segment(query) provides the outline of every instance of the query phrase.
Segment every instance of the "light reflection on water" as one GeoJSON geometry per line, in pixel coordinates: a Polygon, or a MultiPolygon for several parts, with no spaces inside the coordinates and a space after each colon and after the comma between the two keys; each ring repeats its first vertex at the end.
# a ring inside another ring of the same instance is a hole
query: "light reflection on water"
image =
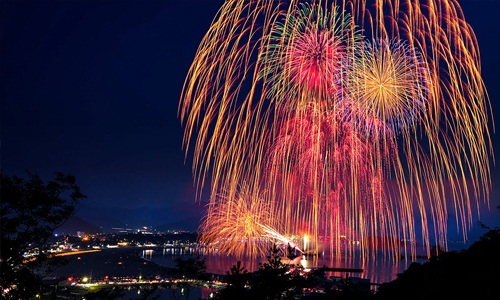
{"type": "MultiPolygon", "coordinates": [[[[391,281],[396,279],[398,273],[402,273],[409,266],[412,261],[401,259],[403,260],[396,261],[387,258],[381,254],[375,259],[368,259],[364,261],[357,259],[347,259],[344,257],[337,258],[331,257],[327,254],[316,256],[303,256],[301,260],[296,261],[306,268],[324,267],[335,268],[362,269],[362,273],[352,272],[328,272],[326,276],[359,277],[368,279],[373,283],[382,283],[391,281]]],[[[242,266],[250,272],[257,270],[259,267],[259,263],[267,262],[267,258],[237,258],[233,256],[227,256],[211,253],[201,253],[192,248],[172,249],[150,249],[142,251],[141,257],[163,266],[172,268],[176,266],[175,260],[179,257],[201,256],[206,259],[207,272],[214,274],[226,274],[239,259],[242,263],[242,266]]],[[[423,262],[426,260],[417,260],[417,262],[423,262]]],[[[285,258],[282,262],[287,262],[285,258]]]]}

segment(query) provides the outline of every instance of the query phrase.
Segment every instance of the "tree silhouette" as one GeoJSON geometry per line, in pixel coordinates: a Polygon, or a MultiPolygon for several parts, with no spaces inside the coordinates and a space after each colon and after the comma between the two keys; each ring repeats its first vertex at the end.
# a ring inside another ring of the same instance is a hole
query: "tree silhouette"
{"type": "Polygon", "coordinates": [[[181,279],[174,285],[169,285],[165,287],[168,287],[172,297],[175,299],[179,299],[184,296],[188,299],[190,294],[192,290],[197,284],[196,282],[192,282],[192,280],[200,280],[207,279],[206,268],[206,260],[199,256],[195,257],[189,257],[185,259],[181,257],[179,257],[175,260],[176,264],[176,268],[172,272],[181,279]]]}
{"type": "Polygon", "coordinates": [[[237,261],[237,264],[232,266],[232,268],[227,273],[228,278],[227,280],[228,284],[239,288],[244,288],[245,285],[248,279],[248,270],[246,270],[246,268],[241,266],[241,261],[237,261]]]}
{"type": "Polygon", "coordinates": [[[267,262],[259,264],[259,269],[253,273],[249,273],[242,267],[240,262],[233,266],[229,272],[227,272],[228,276],[227,280],[228,286],[218,293],[218,299],[237,299],[241,300],[252,299],[267,299],[272,300],[289,299],[293,299],[302,292],[302,288],[306,286],[307,278],[299,274],[302,267],[297,265],[283,263],[281,259],[281,250],[275,243],[270,250],[270,254],[267,258],[267,262]]]}
{"type": "Polygon", "coordinates": [[[431,257],[429,261],[422,264],[413,263],[393,281],[381,285],[376,293],[377,299],[398,299],[410,295],[416,299],[462,298],[483,299],[496,299],[498,295],[498,284],[500,280],[500,255],[500,227],[490,228],[481,223],[478,225],[489,230],[483,235],[466,250],[443,252],[437,256],[431,257]]]}
{"type": "Polygon", "coordinates": [[[203,279],[206,275],[206,262],[204,258],[199,256],[195,257],[191,257],[185,258],[180,257],[176,258],[175,262],[177,267],[174,269],[174,273],[182,278],[197,279],[203,279]]]}
{"type": "Polygon", "coordinates": [[[0,269],[1,273],[0,284],[3,299],[28,299],[40,290],[41,277],[62,262],[57,259],[48,257],[46,253],[48,240],[52,235],[54,230],[60,226],[75,213],[76,207],[80,200],[87,197],[80,192],[80,188],[76,185],[74,176],[60,172],[55,172],[55,178],[45,184],[38,174],[27,171],[27,179],[16,176],[1,176],[1,198],[0,207],[1,227],[0,234],[1,240],[0,269]]]}
{"type": "Polygon", "coordinates": [[[250,291],[246,287],[249,278],[249,274],[245,267],[241,267],[241,261],[237,261],[236,265],[233,265],[231,269],[227,273],[227,286],[223,289],[220,292],[217,296],[218,299],[238,299],[242,300],[247,299],[251,299],[250,291]]]}
{"type": "Polygon", "coordinates": [[[254,272],[251,278],[250,283],[254,299],[293,299],[294,296],[300,292],[305,283],[304,277],[299,275],[297,270],[303,268],[299,265],[292,265],[286,264],[281,261],[280,249],[275,243],[270,250],[271,254],[267,258],[267,263],[261,263],[258,270],[254,272]]]}

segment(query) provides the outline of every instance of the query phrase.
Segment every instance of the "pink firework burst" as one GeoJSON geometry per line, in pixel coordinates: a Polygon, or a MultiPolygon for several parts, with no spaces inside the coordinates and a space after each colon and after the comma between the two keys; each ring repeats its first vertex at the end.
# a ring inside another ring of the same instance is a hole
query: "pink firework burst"
{"type": "Polygon", "coordinates": [[[288,62],[285,64],[289,71],[292,81],[308,90],[327,92],[335,92],[339,87],[339,76],[341,69],[341,64],[342,58],[345,54],[345,47],[339,37],[337,37],[331,32],[327,30],[320,30],[312,28],[307,28],[305,32],[299,34],[294,40],[289,47],[288,62]]]}
{"type": "Polygon", "coordinates": [[[329,99],[342,87],[344,63],[348,54],[354,47],[359,37],[358,33],[353,29],[351,18],[348,14],[339,14],[337,6],[332,6],[331,10],[326,10],[320,5],[302,4],[295,14],[287,14],[284,22],[277,22],[273,28],[271,35],[266,38],[268,42],[266,51],[262,57],[263,75],[268,84],[266,88],[269,98],[285,101],[288,99],[313,97],[322,101],[329,99]]]}

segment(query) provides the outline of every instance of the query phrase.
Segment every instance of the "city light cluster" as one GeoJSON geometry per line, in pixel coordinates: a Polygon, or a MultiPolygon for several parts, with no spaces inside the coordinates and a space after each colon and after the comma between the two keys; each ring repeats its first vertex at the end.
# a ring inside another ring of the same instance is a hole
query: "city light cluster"
{"type": "Polygon", "coordinates": [[[395,258],[416,256],[416,242],[423,243],[429,256],[432,243],[446,248],[449,217],[455,214],[457,227],[466,239],[474,214],[473,207],[489,202],[491,160],[493,152],[490,137],[491,120],[488,94],[482,78],[478,43],[456,0],[367,0],[308,1],[226,0],[222,6],[200,45],[186,79],[179,106],[179,116],[185,128],[184,143],[186,154],[193,150],[193,169],[200,199],[206,186],[209,190],[210,202],[200,228],[200,243],[217,248],[220,253],[239,255],[266,255],[270,242],[285,241],[287,236],[308,236],[309,247],[317,252],[325,247],[332,255],[368,258],[381,251],[395,258]]]}

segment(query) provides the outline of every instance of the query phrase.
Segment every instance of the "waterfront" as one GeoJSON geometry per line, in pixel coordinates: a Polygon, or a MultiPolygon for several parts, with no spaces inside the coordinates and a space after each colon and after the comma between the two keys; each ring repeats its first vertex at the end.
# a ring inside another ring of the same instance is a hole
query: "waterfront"
{"type": "MultiPolygon", "coordinates": [[[[186,258],[192,256],[199,256],[205,259],[208,273],[216,275],[225,275],[238,260],[242,261],[242,266],[251,272],[259,269],[259,263],[266,262],[266,258],[252,259],[241,259],[231,256],[222,256],[217,254],[205,253],[190,247],[177,249],[158,247],[151,248],[129,247],[121,247],[119,248],[104,249],[94,252],[77,254],[66,257],[69,263],[60,267],[50,274],[51,276],[66,277],[90,277],[97,278],[107,276],[124,277],[122,276],[136,277],[141,276],[145,278],[157,276],[166,276],[168,269],[175,268],[177,258],[186,258]]],[[[306,268],[326,267],[333,268],[363,269],[363,273],[353,272],[330,272],[328,276],[357,277],[369,279],[373,283],[382,283],[394,280],[398,274],[404,271],[411,262],[406,260],[394,261],[386,259],[381,255],[376,259],[367,260],[363,262],[358,260],[352,260],[343,258],[333,259],[326,255],[315,257],[310,256],[296,261],[306,268]]],[[[427,261],[422,259],[417,262],[427,261]]]]}
{"type": "MultiPolygon", "coordinates": [[[[91,251],[73,251],[65,252],[63,256],[67,263],[57,268],[44,279],[45,285],[57,285],[57,299],[85,299],[85,295],[104,289],[110,291],[114,290],[123,294],[115,299],[153,299],[158,296],[162,299],[187,299],[188,294],[190,299],[208,299],[217,288],[210,288],[217,283],[209,283],[205,282],[193,283],[193,287],[186,289],[172,277],[169,267],[162,266],[141,257],[141,252],[153,250],[149,248],[128,246],[130,247],[107,248],[91,251]]],[[[185,257],[183,254],[175,257],[185,257]]],[[[160,247],[154,251],[159,252],[160,247]]]]}
{"type": "MultiPolygon", "coordinates": [[[[54,271],[51,276],[58,278],[64,282],[61,286],[72,287],[67,290],[58,290],[60,295],[68,294],[72,299],[83,299],[87,293],[96,291],[103,288],[109,290],[118,287],[123,294],[119,299],[140,299],[147,295],[150,297],[159,296],[163,299],[186,299],[189,292],[189,299],[209,299],[211,293],[218,291],[217,284],[221,285],[219,279],[238,261],[235,257],[212,254],[203,254],[191,247],[180,248],[148,247],[120,247],[116,248],[106,248],[95,251],[76,252],[66,256],[68,263],[54,271]],[[204,257],[209,275],[208,280],[199,282],[187,290],[183,289],[181,284],[172,276],[171,270],[176,267],[176,259],[180,258],[184,259],[197,256],[204,257]]],[[[380,283],[394,279],[401,266],[388,263],[361,264],[354,262],[348,263],[344,261],[334,262],[323,256],[316,259],[308,258],[299,261],[306,268],[321,267],[325,266],[331,268],[356,268],[363,267],[363,273],[351,272],[328,272],[327,276],[354,277],[367,278],[373,283],[380,283]]],[[[251,272],[257,270],[260,262],[265,262],[266,258],[250,260],[241,260],[244,267],[251,272]]],[[[376,286],[372,286],[372,290],[376,290],[376,286]]]]}
{"type": "MultiPolygon", "coordinates": [[[[323,267],[331,268],[362,269],[364,272],[329,272],[327,276],[353,277],[357,277],[369,279],[373,283],[383,283],[393,281],[397,276],[397,274],[403,272],[409,265],[412,261],[405,260],[393,261],[385,258],[381,253],[377,258],[363,261],[344,258],[333,258],[328,255],[310,256],[306,256],[294,261],[309,269],[323,267]]],[[[259,263],[263,263],[267,261],[266,257],[256,258],[252,259],[248,258],[237,258],[233,256],[225,256],[216,254],[199,252],[192,249],[180,253],[172,251],[168,249],[145,249],[141,251],[140,257],[153,263],[170,268],[175,268],[175,260],[179,257],[195,256],[199,255],[205,259],[208,273],[225,275],[237,261],[242,261],[241,265],[251,272],[256,271],[259,267],[259,263]]],[[[427,259],[418,259],[417,262],[423,262],[427,259]]]]}
{"type": "MultiPolygon", "coordinates": [[[[96,278],[104,276],[123,276],[136,277],[141,276],[145,278],[158,276],[169,277],[169,270],[176,267],[175,259],[193,256],[199,256],[204,259],[207,267],[206,272],[215,276],[224,275],[239,261],[244,268],[250,272],[256,271],[261,263],[266,262],[265,254],[260,257],[252,259],[221,255],[213,252],[208,252],[196,242],[197,234],[188,232],[152,233],[139,231],[135,233],[130,232],[92,235],[82,235],[82,237],[58,237],[51,248],[61,255],[60,251],[67,254],[68,264],[60,267],[52,272],[49,276],[60,277],[89,277],[96,278]],[[92,253],[78,253],[82,250],[97,250],[92,253]]],[[[330,256],[319,244],[318,256],[307,255],[297,259],[294,263],[300,264],[305,268],[318,268],[322,267],[333,268],[362,269],[362,272],[329,272],[327,276],[343,277],[347,276],[368,279],[371,283],[378,284],[389,282],[397,278],[398,274],[406,270],[412,261],[402,256],[397,259],[388,258],[387,254],[380,253],[376,256],[371,256],[363,261],[359,259],[360,255],[354,255],[357,259],[349,257],[330,256]]],[[[417,245],[416,250],[419,257],[425,256],[422,246],[417,245]]],[[[426,262],[427,258],[419,258],[416,262],[426,262]]],[[[455,248],[464,246],[450,243],[455,248]]],[[[281,259],[286,263],[286,258],[281,259]]]]}
{"type": "MultiPolygon", "coordinates": [[[[68,256],[68,263],[52,272],[49,276],[66,277],[92,277],[96,278],[105,276],[130,277],[142,276],[144,278],[167,275],[168,270],[176,267],[175,259],[199,256],[205,259],[208,273],[215,275],[225,275],[238,260],[242,262],[242,266],[250,272],[257,270],[260,263],[266,262],[266,258],[250,259],[239,259],[233,256],[225,256],[198,251],[193,248],[178,249],[174,251],[171,249],[159,247],[152,248],[125,247],[121,248],[103,249],[101,251],[68,256]]],[[[327,276],[356,277],[369,279],[373,283],[379,284],[392,281],[396,278],[398,273],[402,273],[412,262],[404,259],[397,261],[389,260],[382,255],[377,258],[364,261],[341,258],[334,259],[325,254],[317,257],[307,256],[295,261],[306,268],[315,268],[322,267],[333,268],[362,269],[364,272],[329,272],[327,276]]],[[[421,263],[428,260],[418,258],[417,262],[421,263]]]]}
{"type": "MultiPolygon", "coordinates": [[[[92,293],[117,291],[123,294],[114,299],[153,299],[157,296],[164,299],[209,299],[211,294],[219,291],[226,279],[222,277],[238,260],[234,257],[203,253],[195,244],[188,246],[174,246],[170,244],[158,246],[140,246],[110,247],[99,249],[78,251],[74,250],[61,253],[57,256],[63,256],[69,260],[67,265],[60,268],[53,273],[53,279],[58,283],[49,285],[47,291],[56,289],[58,295],[70,297],[64,299],[84,299],[92,293]],[[195,258],[199,256],[204,259],[206,263],[208,276],[201,280],[194,280],[189,277],[185,278],[172,269],[177,267],[176,259],[195,258]]],[[[329,268],[343,268],[341,272],[328,272],[325,276],[346,277],[362,283],[373,292],[378,291],[378,285],[396,279],[397,275],[407,269],[410,262],[403,259],[397,263],[390,261],[384,260],[382,255],[381,260],[368,260],[363,263],[342,259],[333,260],[324,255],[315,258],[311,257],[298,261],[306,268],[322,267],[329,268]],[[361,273],[351,271],[354,269],[364,269],[361,273]]],[[[259,268],[259,263],[267,261],[263,258],[259,260],[242,260],[242,266],[251,272],[259,268]]],[[[425,263],[428,259],[420,259],[425,263]]],[[[337,277],[333,282],[339,282],[337,277]]],[[[101,299],[110,299],[108,296],[101,299]]]]}

